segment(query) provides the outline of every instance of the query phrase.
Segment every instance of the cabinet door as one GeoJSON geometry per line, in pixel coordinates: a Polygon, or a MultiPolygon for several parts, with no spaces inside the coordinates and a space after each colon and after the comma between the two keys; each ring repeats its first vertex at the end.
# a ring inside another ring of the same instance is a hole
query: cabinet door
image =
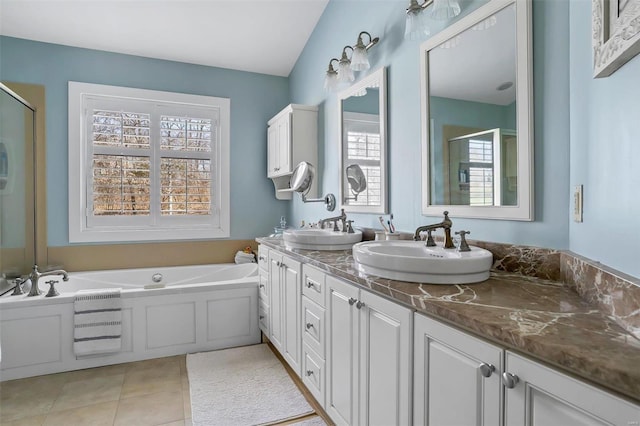
{"type": "Polygon", "coordinates": [[[270,249],[269,254],[269,281],[270,299],[269,311],[270,319],[269,324],[270,332],[269,339],[277,350],[283,354],[284,342],[283,325],[284,313],[283,315],[284,301],[284,287],[281,279],[282,263],[282,255],[270,249]]]}
{"type": "Polygon", "coordinates": [[[500,378],[503,352],[501,348],[487,343],[462,332],[419,314],[415,314],[414,333],[414,425],[442,426],[447,425],[483,425],[492,426],[501,424],[501,403],[503,389],[500,378]]]}
{"type": "Polygon", "coordinates": [[[395,425],[407,425],[411,423],[412,351],[412,311],[388,300],[365,291],[361,291],[359,300],[355,305],[360,312],[360,329],[359,396],[360,424],[388,426],[395,425]]]}
{"type": "Polygon", "coordinates": [[[283,297],[284,305],[282,309],[283,321],[283,332],[284,336],[282,355],[296,373],[300,376],[301,372],[301,282],[300,278],[301,274],[301,264],[287,256],[283,256],[282,265],[282,274],[281,279],[283,291],[283,297]]]}
{"type": "Polygon", "coordinates": [[[552,425],[575,426],[598,425],[620,425],[624,426],[640,424],[640,406],[629,403],[606,392],[552,369],[507,351],[506,360],[506,372],[518,377],[518,381],[513,388],[505,389],[506,419],[507,426],[516,425],[541,426],[552,425]]]}
{"type": "Polygon", "coordinates": [[[357,378],[358,370],[358,342],[359,312],[354,305],[359,296],[359,290],[354,286],[343,282],[331,276],[326,276],[326,349],[326,382],[325,409],[333,421],[338,425],[359,425],[357,408],[358,384],[357,378]]]}
{"type": "Polygon", "coordinates": [[[291,121],[292,119],[291,114],[287,114],[280,119],[277,124],[278,128],[278,145],[279,151],[278,155],[279,169],[277,174],[284,174],[293,172],[291,161],[292,140],[291,139],[291,121]]]}
{"type": "Polygon", "coordinates": [[[267,176],[269,177],[277,175],[280,168],[279,161],[280,149],[278,137],[278,127],[277,123],[268,127],[268,134],[267,161],[267,176]]]}

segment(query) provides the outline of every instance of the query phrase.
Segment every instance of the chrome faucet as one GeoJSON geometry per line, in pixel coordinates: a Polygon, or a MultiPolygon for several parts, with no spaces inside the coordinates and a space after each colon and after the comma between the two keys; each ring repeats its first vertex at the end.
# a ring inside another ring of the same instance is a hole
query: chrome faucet
{"type": "Polygon", "coordinates": [[[334,226],[333,230],[335,231],[339,231],[339,229],[337,225],[337,221],[341,221],[342,225],[342,230],[343,232],[347,232],[346,220],[347,218],[344,209],[341,209],[341,214],[338,216],[319,220],[319,225],[322,230],[323,229],[325,228],[325,224],[329,222],[334,222],[334,226]]]}
{"type": "MultiPolygon", "coordinates": [[[[439,223],[428,225],[418,227],[415,232],[414,237],[414,241],[420,241],[420,233],[425,231],[429,232],[440,228],[444,229],[445,239],[444,248],[447,249],[455,248],[451,236],[451,232],[452,222],[448,216],[449,211],[444,211],[444,220],[439,223]]],[[[432,246],[436,245],[435,244],[432,239],[429,239],[427,244],[432,246]]]]}
{"type": "Polygon", "coordinates": [[[42,277],[54,275],[61,275],[64,282],[69,280],[68,273],[63,270],[54,270],[40,273],[38,270],[38,266],[34,264],[32,271],[29,276],[29,280],[31,281],[31,288],[29,292],[28,297],[35,296],[42,294],[38,286],[38,280],[42,277]]]}

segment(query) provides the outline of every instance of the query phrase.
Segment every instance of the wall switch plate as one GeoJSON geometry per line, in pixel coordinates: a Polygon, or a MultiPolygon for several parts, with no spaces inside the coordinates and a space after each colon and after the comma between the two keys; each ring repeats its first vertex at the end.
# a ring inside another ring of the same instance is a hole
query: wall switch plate
{"type": "Polygon", "coordinates": [[[579,223],[583,222],[583,185],[577,185],[574,189],[574,204],[573,215],[574,221],[579,223]]]}

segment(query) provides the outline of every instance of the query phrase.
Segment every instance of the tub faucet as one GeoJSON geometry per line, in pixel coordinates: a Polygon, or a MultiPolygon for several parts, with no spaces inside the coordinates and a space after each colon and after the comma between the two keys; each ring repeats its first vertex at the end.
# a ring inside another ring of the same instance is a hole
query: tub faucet
{"type": "Polygon", "coordinates": [[[64,281],[68,281],[68,273],[63,270],[54,270],[40,273],[38,270],[38,266],[34,264],[32,271],[29,276],[32,285],[28,295],[28,297],[40,295],[42,293],[38,286],[38,281],[41,277],[55,275],[61,275],[63,280],[64,281]]]}
{"type": "Polygon", "coordinates": [[[329,222],[334,222],[334,226],[333,230],[335,231],[339,231],[337,224],[338,219],[342,224],[342,230],[343,232],[347,232],[346,220],[347,218],[344,209],[341,209],[341,213],[339,216],[323,219],[322,219],[318,222],[321,229],[325,229],[325,224],[329,222]]]}
{"type": "MultiPolygon", "coordinates": [[[[421,226],[416,229],[414,236],[415,241],[420,241],[420,233],[424,231],[431,231],[436,229],[443,228],[445,235],[445,239],[444,248],[447,249],[455,248],[451,236],[451,232],[452,222],[448,216],[449,211],[444,211],[444,220],[438,223],[429,225],[421,226]]],[[[427,244],[431,246],[436,246],[432,239],[427,244]]]]}

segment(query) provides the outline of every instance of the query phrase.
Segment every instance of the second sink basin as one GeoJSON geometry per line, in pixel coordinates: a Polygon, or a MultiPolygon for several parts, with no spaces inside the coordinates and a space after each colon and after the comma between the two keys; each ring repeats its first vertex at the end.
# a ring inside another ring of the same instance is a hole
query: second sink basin
{"type": "Polygon", "coordinates": [[[479,247],[471,246],[471,252],[459,252],[454,249],[445,249],[439,246],[435,247],[427,247],[424,241],[401,241],[371,241],[355,244],[352,249],[356,267],[359,271],[389,279],[421,283],[436,284],[466,284],[484,281],[489,278],[493,258],[492,253],[479,247]]]}
{"type": "Polygon", "coordinates": [[[356,229],[353,233],[349,233],[324,229],[312,228],[310,229],[288,229],[283,232],[283,239],[287,248],[314,250],[342,250],[349,249],[356,243],[362,240],[362,232],[356,229]]]}

